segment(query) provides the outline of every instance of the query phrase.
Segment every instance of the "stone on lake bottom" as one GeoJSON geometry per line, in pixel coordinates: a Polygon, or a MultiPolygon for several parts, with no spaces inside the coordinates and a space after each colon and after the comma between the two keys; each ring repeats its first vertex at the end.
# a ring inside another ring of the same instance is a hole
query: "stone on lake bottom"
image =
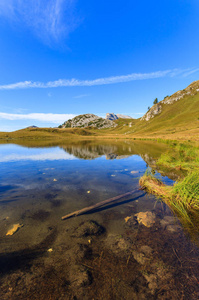
{"type": "Polygon", "coordinates": [[[137,217],[137,220],[139,224],[143,224],[145,226],[149,228],[149,227],[153,226],[153,225],[155,222],[155,218],[156,218],[154,213],[150,212],[151,211],[148,211],[144,212],[140,212],[134,215],[137,217]]]}

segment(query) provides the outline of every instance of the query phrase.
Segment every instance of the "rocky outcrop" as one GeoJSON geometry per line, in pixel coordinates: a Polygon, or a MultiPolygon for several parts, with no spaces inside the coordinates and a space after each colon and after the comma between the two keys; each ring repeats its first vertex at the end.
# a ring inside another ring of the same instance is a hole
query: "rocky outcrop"
{"type": "Polygon", "coordinates": [[[112,120],[116,120],[120,118],[125,119],[132,119],[132,117],[126,115],[118,114],[110,113],[106,113],[106,115],[105,119],[112,120]]]}
{"type": "Polygon", "coordinates": [[[162,109],[162,105],[165,104],[167,105],[172,104],[177,101],[178,101],[188,95],[192,96],[199,92],[199,81],[194,81],[196,82],[191,83],[186,89],[178,91],[171,96],[166,96],[163,100],[156,104],[152,106],[149,110],[140,120],[143,120],[148,121],[154,117],[155,116],[161,113],[162,109]]]}
{"type": "Polygon", "coordinates": [[[88,144],[90,145],[81,145],[83,146],[73,145],[63,146],[62,149],[68,153],[73,155],[81,159],[94,159],[103,156],[105,156],[107,160],[120,159],[127,158],[131,155],[119,155],[117,154],[118,150],[117,146],[99,145],[92,145],[88,144]]]}
{"type": "Polygon", "coordinates": [[[156,104],[151,108],[149,110],[141,119],[141,120],[145,120],[148,121],[156,115],[160,113],[161,113],[162,109],[162,108],[161,104],[157,103],[159,104],[156,104]]]}
{"type": "Polygon", "coordinates": [[[117,115],[116,115],[113,113],[106,113],[106,115],[105,119],[112,120],[117,120],[118,119],[117,115]]]}
{"type": "Polygon", "coordinates": [[[32,126],[28,126],[27,129],[31,129],[38,128],[37,126],[33,125],[32,126]]]}
{"type": "Polygon", "coordinates": [[[118,118],[127,119],[133,119],[133,118],[127,115],[120,114],[116,114],[116,115],[118,118]]]}
{"type": "Polygon", "coordinates": [[[68,120],[69,121],[64,122],[63,125],[60,126],[63,128],[71,128],[80,127],[78,128],[91,127],[98,128],[98,129],[115,127],[118,125],[116,124],[110,120],[104,119],[97,116],[93,114],[83,114],[85,115],[80,115],[68,120]]]}

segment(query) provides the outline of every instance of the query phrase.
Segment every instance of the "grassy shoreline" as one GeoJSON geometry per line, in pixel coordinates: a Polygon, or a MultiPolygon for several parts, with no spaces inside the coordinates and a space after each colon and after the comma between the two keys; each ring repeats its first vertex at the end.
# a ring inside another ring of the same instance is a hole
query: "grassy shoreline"
{"type": "Polygon", "coordinates": [[[199,149],[198,147],[187,142],[183,143],[168,141],[166,142],[170,144],[170,148],[165,154],[164,152],[156,162],[157,166],[167,168],[171,170],[180,170],[183,172],[183,176],[172,186],[168,186],[164,184],[158,179],[150,172],[146,172],[144,176],[141,177],[139,182],[141,187],[146,190],[146,191],[159,197],[166,203],[179,218],[181,222],[188,230],[192,230],[199,231],[199,149]]]}

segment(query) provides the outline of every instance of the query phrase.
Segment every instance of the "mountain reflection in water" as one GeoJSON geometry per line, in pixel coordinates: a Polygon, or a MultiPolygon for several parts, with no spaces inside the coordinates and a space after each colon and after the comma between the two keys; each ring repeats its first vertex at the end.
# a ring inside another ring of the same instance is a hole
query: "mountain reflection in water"
{"type": "Polygon", "coordinates": [[[199,291],[196,279],[199,275],[197,263],[199,254],[199,250],[184,233],[181,225],[166,205],[155,197],[139,189],[139,177],[143,175],[148,166],[156,170],[156,175],[162,178],[169,185],[179,176],[178,172],[157,169],[156,160],[168,149],[166,144],[141,141],[119,140],[85,141],[63,142],[59,144],[46,142],[20,141],[21,145],[7,144],[0,145],[0,207],[1,211],[0,226],[1,249],[0,256],[1,299],[97,299],[198,299],[199,291]],[[61,220],[61,216],[133,190],[136,192],[119,202],[66,221],[61,220]],[[18,231],[11,236],[6,235],[14,225],[18,225],[18,231]]]}

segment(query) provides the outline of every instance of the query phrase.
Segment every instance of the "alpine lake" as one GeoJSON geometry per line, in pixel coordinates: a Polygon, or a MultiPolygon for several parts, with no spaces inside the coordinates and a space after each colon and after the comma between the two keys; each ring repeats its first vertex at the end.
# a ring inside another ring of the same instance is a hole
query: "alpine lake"
{"type": "Polygon", "coordinates": [[[51,142],[20,142],[20,145],[7,143],[0,146],[0,299],[12,300],[25,299],[37,300],[64,299],[114,300],[171,299],[180,300],[184,299],[193,300],[199,299],[199,258],[198,237],[192,238],[182,226],[178,219],[164,202],[140,189],[139,179],[149,167],[165,184],[172,185],[178,178],[179,174],[156,168],[156,159],[169,148],[166,144],[149,141],[116,140],[89,140],[71,142],[67,141],[57,145],[51,142]],[[77,216],[62,220],[63,216],[114,197],[125,194],[132,191],[130,195],[77,216]]]}

